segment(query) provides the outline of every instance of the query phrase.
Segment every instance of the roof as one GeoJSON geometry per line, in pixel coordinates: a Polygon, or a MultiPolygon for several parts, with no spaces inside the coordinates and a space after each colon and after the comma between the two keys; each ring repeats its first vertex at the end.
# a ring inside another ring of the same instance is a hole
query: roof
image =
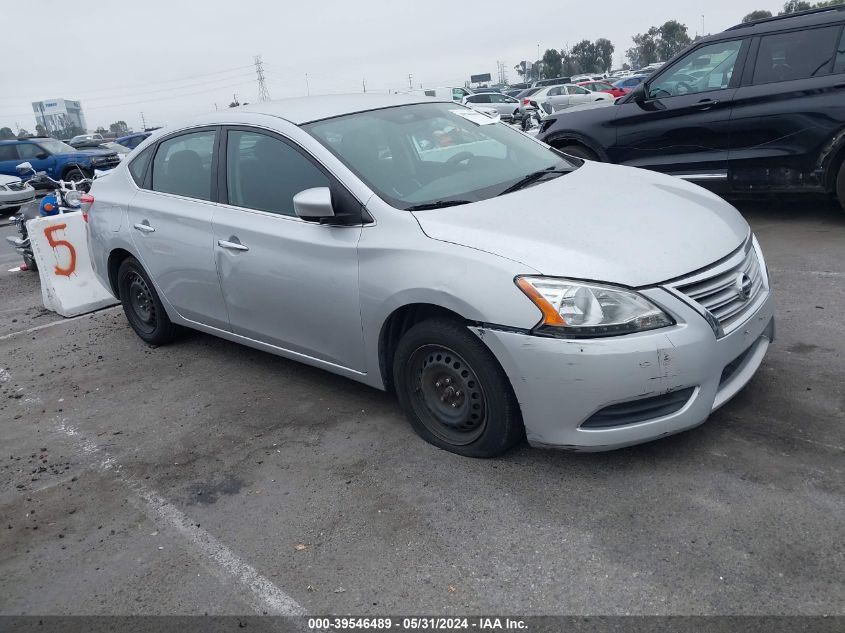
{"type": "Polygon", "coordinates": [[[439,100],[425,95],[388,95],[372,93],[303,97],[263,102],[257,102],[235,108],[229,112],[249,112],[280,117],[298,125],[352,113],[395,106],[422,103],[430,103],[439,100]]]}
{"type": "Polygon", "coordinates": [[[781,15],[752,22],[739,24],[732,27],[721,33],[703,38],[701,41],[716,41],[735,38],[739,36],[745,36],[761,34],[796,28],[818,26],[833,23],[842,22],[845,18],[845,5],[837,5],[793,14],[781,15]]]}

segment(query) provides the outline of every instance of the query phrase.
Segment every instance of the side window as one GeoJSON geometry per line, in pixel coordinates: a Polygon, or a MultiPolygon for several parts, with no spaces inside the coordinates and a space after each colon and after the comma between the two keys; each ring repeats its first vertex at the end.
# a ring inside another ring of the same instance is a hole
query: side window
{"type": "Polygon", "coordinates": [[[227,151],[227,187],[229,204],[236,206],[295,217],[292,198],[299,192],[309,188],[330,186],[329,178],[301,153],[285,142],[262,133],[232,130],[228,132],[227,151]]]}
{"type": "Polygon", "coordinates": [[[753,84],[762,84],[808,78],[830,74],[836,38],[839,34],[840,26],[828,27],[770,35],[761,38],[754,73],[753,84]]]}
{"type": "Polygon", "coordinates": [[[553,88],[552,88],[547,92],[547,96],[551,97],[554,96],[559,96],[561,93],[561,88],[557,87],[553,88]]]}
{"type": "Polygon", "coordinates": [[[567,87],[569,94],[582,95],[587,94],[589,92],[582,87],[578,86],[569,86],[567,87]]]}
{"type": "Polygon", "coordinates": [[[153,160],[152,173],[152,187],[153,191],[176,194],[203,200],[211,200],[212,161],[216,132],[211,130],[181,135],[164,141],[160,144],[153,160]]]}
{"type": "Polygon", "coordinates": [[[502,94],[491,93],[490,96],[490,102],[493,103],[505,103],[506,99],[504,95],[502,94]]]}
{"type": "Polygon", "coordinates": [[[738,56],[743,40],[732,40],[703,46],[689,53],[653,81],[649,86],[649,97],[654,99],[726,89],[729,87],[738,56]]]}
{"type": "Polygon", "coordinates": [[[13,144],[5,144],[0,146],[0,161],[6,161],[17,160],[18,158],[15,145],[13,144]]]}
{"type": "Polygon", "coordinates": [[[142,187],[147,167],[148,166],[153,149],[153,147],[149,147],[131,161],[128,168],[131,176],[138,187],[142,187]]]}
{"type": "Polygon", "coordinates": [[[47,153],[42,149],[33,143],[21,143],[17,145],[18,151],[18,157],[23,160],[28,160],[35,159],[40,154],[47,153]]]}
{"type": "Polygon", "coordinates": [[[834,71],[836,73],[841,73],[845,72],[845,30],[843,30],[842,36],[840,39],[838,46],[835,66],[834,71]]]}

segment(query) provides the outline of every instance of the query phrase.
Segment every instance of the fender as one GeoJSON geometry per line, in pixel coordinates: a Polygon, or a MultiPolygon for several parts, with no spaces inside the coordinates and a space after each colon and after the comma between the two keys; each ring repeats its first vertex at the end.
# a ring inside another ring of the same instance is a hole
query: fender
{"type": "Polygon", "coordinates": [[[608,155],[603,146],[591,137],[582,133],[577,131],[563,129],[565,130],[554,130],[540,140],[545,143],[554,147],[558,147],[569,144],[579,144],[585,146],[596,154],[602,162],[610,162],[608,155]]]}
{"type": "Polygon", "coordinates": [[[830,192],[835,190],[839,168],[845,158],[845,127],[843,127],[827,141],[821,150],[815,165],[814,173],[818,175],[819,179],[826,190],[830,192]]]}

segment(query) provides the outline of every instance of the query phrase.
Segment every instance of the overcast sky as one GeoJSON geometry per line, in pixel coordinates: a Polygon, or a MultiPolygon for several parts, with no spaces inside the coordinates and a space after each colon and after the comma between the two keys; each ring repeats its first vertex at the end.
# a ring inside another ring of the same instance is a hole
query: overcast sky
{"type": "Polygon", "coordinates": [[[122,119],[135,129],[141,129],[141,111],[148,125],[159,125],[228,105],[235,92],[242,102],[258,99],[253,57],[262,54],[271,98],[305,95],[307,74],[311,94],[360,91],[365,78],[368,90],[403,89],[412,74],[414,86],[462,85],[470,74],[489,72],[496,78],[497,59],[506,62],[511,83],[519,80],[513,68],[521,59],[536,59],[537,49],[560,48],[584,39],[609,38],[615,45],[614,65],[618,65],[634,34],[674,18],[687,25],[691,36],[701,32],[703,10],[705,33],[722,31],[758,7],[776,11],[783,3],[766,0],[658,0],[629,1],[547,0],[532,1],[474,0],[235,0],[119,0],[80,3],[46,0],[31,4],[7,1],[0,3],[3,48],[16,61],[0,65],[0,126],[35,128],[30,102],[55,98],[80,100],[90,129],[122,119]]]}

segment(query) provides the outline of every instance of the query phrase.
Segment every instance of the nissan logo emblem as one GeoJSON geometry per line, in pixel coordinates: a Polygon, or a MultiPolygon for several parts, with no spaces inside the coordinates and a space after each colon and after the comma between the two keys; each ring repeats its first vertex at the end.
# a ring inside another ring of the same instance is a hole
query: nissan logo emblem
{"type": "Polygon", "coordinates": [[[750,297],[753,284],[751,278],[744,272],[737,275],[734,287],[738,297],[744,301],[747,301],[750,297]]]}

